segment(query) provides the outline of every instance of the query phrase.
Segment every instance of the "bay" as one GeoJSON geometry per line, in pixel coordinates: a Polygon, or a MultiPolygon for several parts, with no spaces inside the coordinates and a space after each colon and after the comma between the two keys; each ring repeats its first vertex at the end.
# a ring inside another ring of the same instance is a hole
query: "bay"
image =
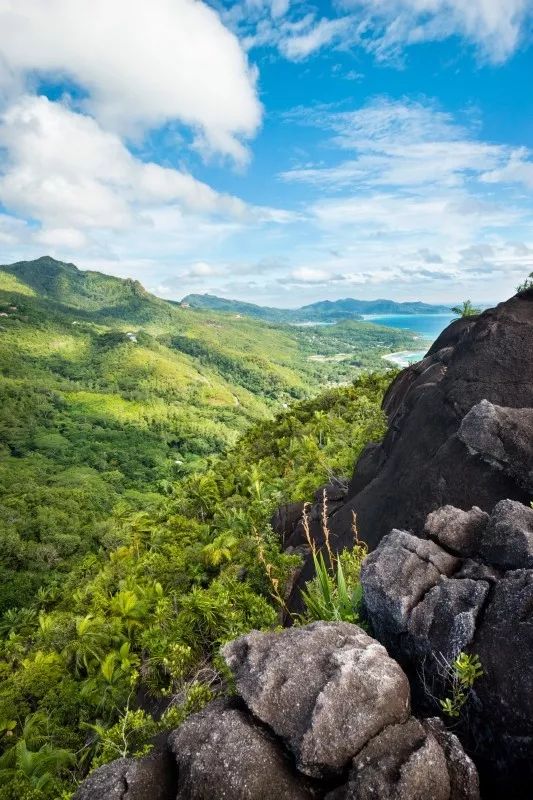
{"type": "Polygon", "coordinates": [[[421,341],[421,345],[424,345],[424,349],[397,352],[385,355],[383,359],[399,367],[403,368],[422,359],[428,346],[435,341],[443,330],[457,317],[451,314],[435,314],[403,315],[399,314],[385,315],[365,315],[365,320],[376,324],[413,331],[421,341]]]}
{"type": "Polygon", "coordinates": [[[364,315],[365,321],[371,322],[379,325],[410,330],[418,334],[423,338],[433,342],[450,323],[452,320],[457,318],[457,315],[442,313],[444,314],[402,314],[380,315],[364,315]]]}

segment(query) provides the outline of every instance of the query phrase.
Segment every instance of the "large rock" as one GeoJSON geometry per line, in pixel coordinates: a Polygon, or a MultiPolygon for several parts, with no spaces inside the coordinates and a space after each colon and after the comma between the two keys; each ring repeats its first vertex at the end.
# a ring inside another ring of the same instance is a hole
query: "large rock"
{"type": "Polygon", "coordinates": [[[477,771],[457,740],[434,720],[417,720],[410,715],[410,691],[406,676],[382,646],[354,624],[321,622],[276,633],[253,632],[224,647],[223,653],[235,679],[237,695],[230,699],[213,701],[200,712],[191,716],[168,737],[168,749],[174,758],[169,777],[160,776],[160,785],[131,782],[136,766],[140,774],[147,760],[120,759],[96,772],[81,786],[76,800],[214,800],[407,800],[478,800],[477,771]]]}
{"type": "Polygon", "coordinates": [[[466,797],[479,799],[479,786],[477,773],[471,761],[464,753],[457,738],[434,726],[434,720],[424,724],[411,717],[405,724],[388,726],[364,747],[356,757],[347,783],[327,795],[325,800],[428,800],[454,800],[466,797]]]}
{"type": "Polygon", "coordinates": [[[434,539],[445,549],[461,556],[469,556],[477,552],[480,539],[486,528],[489,518],[488,514],[475,506],[469,512],[447,505],[429,514],[426,521],[425,534],[434,539]]]}
{"type": "Polygon", "coordinates": [[[464,796],[479,797],[479,777],[473,762],[465,753],[457,736],[448,730],[440,719],[436,717],[422,720],[422,724],[425,730],[435,738],[443,750],[445,755],[450,783],[450,800],[459,800],[464,796]]]}
{"type": "Polygon", "coordinates": [[[199,713],[192,716],[178,729],[170,735],[170,745],[176,757],[179,777],[177,799],[182,800],[295,800],[309,800],[313,797],[302,776],[297,777],[284,753],[282,745],[278,742],[246,714],[224,702],[215,702],[199,713]]]}
{"type": "MultiPolygon", "coordinates": [[[[356,513],[360,537],[373,549],[392,528],[421,532],[428,513],[446,504],[462,509],[477,507],[487,513],[499,500],[508,499],[528,503],[533,490],[533,313],[533,292],[518,295],[479,316],[457,320],[442,333],[422,361],[402,371],[386,393],[383,406],[390,425],[382,444],[369,444],[356,464],[345,502],[335,508],[328,521],[333,546],[340,550],[353,544],[352,521],[356,513]]],[[[311,571],[306,564],[290,601],[298,609],[300,587],[311,571]]],[[[320,547],[322,533],[318,522],[311,529],[320,547]]]]}
{"type": "Polygon", "coordinates": [[[356,626],[345,623],[318,622],[302,628],[292,628],[279,633],[268,634],[253,632],[236,640],[223,649],[224,656],[235,677],[237,690],[251,712],[285,741],[295,755],[300,771],[318,777],[343,769],[354,755],[385,726],[405,721],[409,715],[409,686],[403,671],[387,654],[385,649],[356,626]]]}
{"type": "Polygon", "coordinates": [[[373,624],[373,630],[379,640],[387,642],[388,646],[395,650],[395,639],[402,636],[406,633],[412,611],[433,587],[437,586],[443,577],[450,576],[459,569],[461,563],[459,558],[444,551],[434,542],[421,539],[405,531],[394,530],[384,538],[380,548],[369,555],[364,561],[361,573],[361,578],[365,594],[365,603],[373,624]]]}
{"type": "Polygon", "coordinates": [[[467,447],[469,452],[480,457],[490,466],[501,470],[516,480],[518,484],[531,493],[533,492],[533,408],[505,408],[495,405],[484,399],[470,410],[462,420],[457,436],[467,447]]]}
{"type": "Polygon", "coordinates": [[[128,758],[120,758],[95,770],[81,785],[72,800],[175,800],[177,788],[177,772],[175,762],[165,748],[140,759],[128,758]]]}
{"type": "Polygon", "coordinates": [[[529,788],[533,783],[533,578],[530,547],[533,513],[530,508],[513,501],[500,501],[487,519],[482,518],[478,508],[467,513],[448,507],[430,515],[424,528],[439,540],[426,542],[406,531],[393,531],[365,561],[361,574],[366,611],[376,636],[399,661],[410,675],[415,698],[415,708],[438,708],[434,697],[445,697],[450,690],[444,664],[451,663],[460,651],[478,654],[485,674],[475,684],[460,731],[475,752],[487,781],[499,792],[508,791],[516,798],[530,797],[529,788]],[[439,543],[454,541],[454,550],[468,552],[468,557],[451,556],[439,543]],[[454,558],[454,569],[443,570],[443,564],[433,552],[434,547],[441,552],[441,559],[454,558]],[[432,548],[431,562],[421,544],[432,548]],[[440,564],[440,574],[436,575],[435,564],[440,564]],[[451,527],[446,532],[446,519],[451,527]]]}
{"type": "Polygon", "coordinates": [[[487,512],[501,499],[508,498],[526,502],[529,498],[533,420],[533,296],[529,294],[515,297],[477,317],[454,323],[437,339],[424,360],[402,372],[385,397],[384,407],[389,419],[389,429],[380,448],[381,459],[374,455],[377,469],[364,486],[350,496],[345,507],[336,513],[330,525],[344,543],[349,543],[351,511],[356,510],[360,534],[373,548],[392,527],[421,531],[427,514],[446,503],[464,509],[476,506],[487,512]],[[491,423],[484,436],[482,418],[491,423]],[[474,407],[478,408],[462,426],[463,421],[474,407]]]}
{"type": "Polygon", "coordinates": [[[504,500],[497,504],[481,540],[479,550],[480,555],[484,560],[504,569],[521,568],[533,568],[533,509],[522,504],[508,500],[504,500]]]}

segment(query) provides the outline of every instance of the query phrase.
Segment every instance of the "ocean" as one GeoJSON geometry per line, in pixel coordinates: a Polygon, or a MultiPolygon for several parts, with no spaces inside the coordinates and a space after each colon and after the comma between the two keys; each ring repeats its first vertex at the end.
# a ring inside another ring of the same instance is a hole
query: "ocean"
{"type": "Polygon", "coordinates": [[[365,315],[364,320],[377,324],[391,327],[411,330],[419,335],[423,338],[433,342],[439,335],[449,324],[453,319],[457,318],[456,315],[443,313],[444,314],[423,314],[403,315],[399,314],[385,315],[365,315]]]}
{"type": "MultiPolygon", "coordinates": [[[[405,329],[415,332],[420,338],[430,342],[434,341],[457,315],[449,314],[390,315],[365,315],[365,321],[390,327],[405,329]]],[[[384,360],[403,368],[422,359],[426,350],[412,350],[393,353],[383,356],[384,360]]]]}

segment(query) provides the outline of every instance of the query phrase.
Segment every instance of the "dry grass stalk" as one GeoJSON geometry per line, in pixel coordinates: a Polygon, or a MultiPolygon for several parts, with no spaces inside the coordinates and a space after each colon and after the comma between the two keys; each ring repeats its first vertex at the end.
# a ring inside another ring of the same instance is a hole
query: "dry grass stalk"
{"type": "Polygon", "coordinates": [[[335,566],[337,559],[332,549],[330,539],[331,533],[328,524],[328,509],[326,489],[324,489],[322,495],[322,510],[321,519],[323,536],[326,549],[332,569],[335,566]]]}
{"type": "Polygon", "coordinates": [[[367,555],[368,549],[368,545],[364,541],[359,538],[357,526],[357,517],[355,511],[352,510],[352,526],[351,526],[355,544],[354,543],[354,547],[361,550],[367,555]]]}
{"type": "Polygon", "coordinates": [[[302,516],[302,523],[304,530],[305,536],[311,551],[316,556],[316,544],[313,539],[311,535],[309,517],[308,510],[310,506],[310,503],[306,502],[303,507],[302,516]]]}
{"type": "Polygon", "coordinates": [[[256,528],[252,527],[254,538],[256,539],[258,551],[258,556],[261,564],[262,564],[271,587],[270,593],[272,597],[279,606],[282,611],[290,615],[290,612],[280,592],[280,587],[279,580],[275,575],[273,566],[266,557],[261,537],[256,528]]]}

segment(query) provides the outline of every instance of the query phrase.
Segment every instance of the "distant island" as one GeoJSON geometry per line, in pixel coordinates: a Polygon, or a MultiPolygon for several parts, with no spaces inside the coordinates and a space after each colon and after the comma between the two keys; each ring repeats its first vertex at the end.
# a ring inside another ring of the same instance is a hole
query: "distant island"
{"type": "Polygon", "coordinates": [[[369,315],[384,315],[393,314],[410,315],[450,313],[450,306],[429,304],[417,301],[411,302],[396,302],[388,299],[362,300],[347,298],[334,301],[327,300],[317,302],[294,309],[285,309],[258,305],[241,301],[222,298],[208,294],[189,294],[180,302],[193,308],[240,314],[278,323],[335,322],[346,320],[362,319],[369,315]]]}

